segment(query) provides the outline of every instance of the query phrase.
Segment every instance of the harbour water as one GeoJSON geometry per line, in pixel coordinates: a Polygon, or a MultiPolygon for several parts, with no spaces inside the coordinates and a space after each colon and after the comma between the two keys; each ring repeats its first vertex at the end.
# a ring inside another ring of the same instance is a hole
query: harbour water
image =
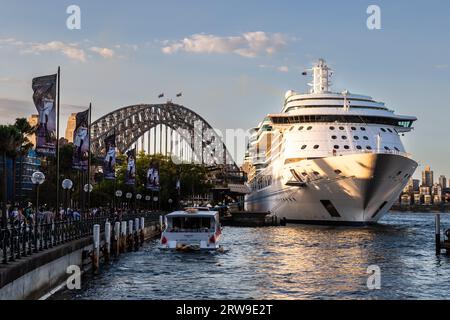
{"type": "MultiPolygon", "coordinates": [[[[381,220],[379,225],[361,228],[291,225],[284,227],[256,228],[242,228],[226,227],[223,232],[225,253],[175,253],[158,250],[157,240],[146,244],[139,252],[129,253],[103,271],[100,275],[83,281],[82,289],[73,291],[63,290],[50,299],[266,299],[450,299],[450,257],[443,255],[437,258],[434,247],[434,214],[390,214],[381,220]],[[377,265],[381,270],[381,290],[371,290],[367,288],[367,267],[377,265]]],[[[450,216],[442,216],[442,226],[450,229],[450,216]]]]}

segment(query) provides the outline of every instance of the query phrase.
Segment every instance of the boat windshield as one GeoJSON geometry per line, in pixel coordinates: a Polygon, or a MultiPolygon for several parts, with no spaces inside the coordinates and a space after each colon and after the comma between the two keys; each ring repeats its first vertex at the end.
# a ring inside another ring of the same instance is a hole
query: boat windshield
{"type": "Polygon", "coordinates": [[[211,218],[207,217],[173,217],[171,223],[169,223],[169,231],[172,232],[209,232],[214,228],[213,223],[211,218]]]}

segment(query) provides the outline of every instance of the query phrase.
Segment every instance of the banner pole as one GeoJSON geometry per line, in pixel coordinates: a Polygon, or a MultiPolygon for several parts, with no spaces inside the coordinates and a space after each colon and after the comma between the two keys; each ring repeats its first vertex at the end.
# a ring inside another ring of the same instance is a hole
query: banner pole
{"type": "Polygon", "coordinates": [[[56,191],[56,209],[59,210],[60,184],[60,157],[59,138],[60,116],[60,65],[58,68],[57,79],[58,77],[57,86],[57,93],[58,91],[57,98],[57,132],[56,151],[57,164],[56,191]]]}
{"type": "Polygon", "coordinates": [[[88,160],[88,177],[87,181],[88,189],[88,210],[92,209],[91,208],[90,201],[91,200],[90,197],[91,192],[90,188],[91,174],[91,155],[92,157],[91,150],[91,130],[92,118],[91,120],[92,112],[92,103],[90,103],[89,110],[89,131],[88,129],[89,141],[88,160]]]}

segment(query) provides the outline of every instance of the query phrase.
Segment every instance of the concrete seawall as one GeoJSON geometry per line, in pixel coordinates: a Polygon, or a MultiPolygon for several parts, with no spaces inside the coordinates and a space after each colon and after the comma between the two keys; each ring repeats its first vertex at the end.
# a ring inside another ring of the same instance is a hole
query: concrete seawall
{"type": "MultiPolygon", "coordinates": [[[[24,258],[19,261],[11,263],[7,265],[0,266],[0,300],[13,300],[38,299],[59,285],[65,282],[70,275],[66,273],[68,266],[77,265],[83,270],[89,269],[91,260],[89,254],[93,249],[93,240],[91,236],[83,239],[73,241],[36,254],[30,257],[24,258]]],[[[154,224],[144,228],[144,237],[146,240],[157,237],[159,233],[158,225],[154,224]]],[[[105,243],[104,235],[102,235],[101,246],[105,243]]]]}

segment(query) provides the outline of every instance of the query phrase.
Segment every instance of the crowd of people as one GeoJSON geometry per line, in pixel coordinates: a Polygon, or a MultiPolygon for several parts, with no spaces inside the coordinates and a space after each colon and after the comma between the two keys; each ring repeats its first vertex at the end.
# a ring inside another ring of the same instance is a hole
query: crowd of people
{"type": "Polygon", "coordinates": [[[129,214],[137,212],[131,209],[117,209],[100,207],[83,210],[76,208],[66,208],[60,207],[57,211],[53,208],[45,206],[40,206],[38,212],[31,202],[25,206],[21,206],[18,204],[13,205],[9,203],[7,205],[7,223],[8,227],[22,227],[28,225],[34,225],[35,223],[42,224],[49,224],[53,222],[64,221],[70,220],[75,221],[99,217],[106,217],[110,222],[121,221],[123,216],[129,214]]]}

